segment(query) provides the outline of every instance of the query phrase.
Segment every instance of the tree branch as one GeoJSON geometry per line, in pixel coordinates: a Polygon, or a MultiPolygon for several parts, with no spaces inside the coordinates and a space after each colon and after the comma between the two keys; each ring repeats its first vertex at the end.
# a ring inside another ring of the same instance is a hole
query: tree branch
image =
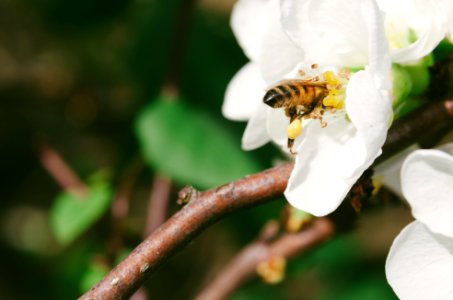
{"type": "Polygon", "coordinates": [[[171,189],[171,183],[170,179],[160,174],[155,174],[153,181],[148,206],[148,210],[146,224],[144,232],[145,237],[151,233],[166,220],[167,216],[168,205],[171,189]]]}
{"type": "MultiPolygon", "coordinates": [[[[191,188],[186,188],[181,191],[179,201],[189,203],[155,231],[101,281],[79,299],[91,300],[98,299],[127,299],[143,282],[146,278],[169,258],[197,236],[206,227],[225,216],[239,210],[264,203],[276,198],[281,197],[286,187],[288,179],[294,165],[290,163],[264,171],[204,192],[199,192],[191,188]]],[[[385,158],[395,154],[401,141],[413,143],[417,141],[420,135],[420,131],[427,132],[440,126],[451,126],[453,118],[453,100],[425,105],[422,112],[432,117],[428,118],[420,118],[420,111],[412,113],[390,129],[385,146],[385,158]]]]}
{"type": "Polygon", "coordinates": [[[48,172],[52,177],[62,188],[76,196],[82,196],[87,192],[87,188],[85,184],[76,174],[69,166],[64,160],[58,152],[46,144],[42,144],[39,148],[39,157],[42,165],[48,172]]]}
{"type": "Polygon", "coordinates": [[[204,228],[232,212],[248,207],[261,204],[281,196],[286,187],[287,181],[294,164],[286,164],[230,183],[204,192],[198,192],[188,186],[180,192],[180,198],[189,203],[155,231],[145,240],[122,262],[115,268],[99,283],[79,299],[126,299],[145,279],[149,275],[178,250],[196,237],[204,228]]]}
{"type": "Polygon", "coordinates": [[[245,248],[228,264],[222,272],[218,274],[210,284],[194,299],[199,300],[212,300],[225,299],[243,282],[256,274],[257,265],[263,261],[267,261],[275,257],[291,258],[302,253],[315,246],[329,239],[334,233],[334,226],[330,220],[326,218],[319,218],[314,220],[312,224],[300,232],[296,233],[286,233],[282,235],[276,240],[270,242],[261,240],[256,241],[245,248]]]}
{"type": "Polygon", "coordinates": [[[376,160],[375,164],[379,163],[404,149],[412,144],[421,140],[432,133],[448,127],[453,123],[453,100],[445,100],[426,104],[402,118],[395,121],[390,129],[385,143],[383,147],[383,154],[376,160]]]}

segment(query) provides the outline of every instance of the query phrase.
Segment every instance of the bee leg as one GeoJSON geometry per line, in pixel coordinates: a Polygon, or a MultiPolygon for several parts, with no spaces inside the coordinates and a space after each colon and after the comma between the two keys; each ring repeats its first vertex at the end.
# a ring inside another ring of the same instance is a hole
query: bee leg
{"type": "Polygon", "coordinates": [[[322,128],[325,128],[327,126],[327,122],[324,122],[322,116],[324,112],[324,111],[321,107],[321,110],[319,116],[320,124],[322,128]]]}
{"type": "Polygon", "coordinates": [[[319,119],[321,127],[324,128],[327,126],[327,123],[323,121],[322,117],[324,113],[324,108],[322,104],[322,102],[319,102],[314,109],[311,116],[315,119],[319,119]]]}
{"type": "Polygon", "coordinates": [[[289,150],[292,155],[296,155],[298,153],[293,150],[294,141],[296,140],[288,138],[287,142],[287,146],[289,150]]]}

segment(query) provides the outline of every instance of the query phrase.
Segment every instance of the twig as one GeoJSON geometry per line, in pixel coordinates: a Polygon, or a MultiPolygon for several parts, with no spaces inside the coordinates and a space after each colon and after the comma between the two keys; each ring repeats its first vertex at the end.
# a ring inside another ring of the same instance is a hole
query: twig
{"type": "Polygon", "coordinates": [[[385,144],[383,147],[383,154],[376,160],[375,164],[381,162],[404,149],[417,141],[421,140],[431,133],[451,126],[453,119],[453,100],[446,100],[427,104],[412,112],[406,116],[394,122],[394,123],[389,131],[385,144]]]}
{"type": "Polygon", "coordinates": [[[46,144],[42,144],[39,148],[39,157],[42,165],[59,185],[68,192],[72,193],[76,196],[83,196],[88,190],[85,184],[75,173],[68,165],[56,150],[55,150],[46,144]]]}
{"type": "Polygon", "coordinates": [[[334,227],[331,221],[326,218],[315,219],[312,224],[299,233],[286,233],[281,236],[275,241],[268,242],[260,240],[256,241],[245,248],[228,264],[222,272],[217,275],[207,288],[202,291],[195,299],[198,300],[212,300],[225,299],[244,281],[254,276],[257,266],[261,262],[266,261],[275,257],[283,257],[287,259],[300,254],[330,238],[334,232],[334,227]]]}
{"type": "MultiPolygon", "coordinates": [[[[290,233],[282,233],[278,240],[275,240],[278,233],[278,223],[272,222],[268,222],[263,228],[258,241],[254,241],[250,246],[247,246],[235,256],[219,274],[202,291],[196,299],[200,300],[221,299],[225,299],[245,282],[257,273],[268,283],[276,283],[282,280],[284,275],[286,261],[293,256],[300,255],[313,246],[321,243],[328,239],[333,234],[334,228],[338,231],[344,230],[341,223],[335,221],[330,215],[328,220],[327,218],[305,220],[304,225],[300,225],[303,231],[298,233],[299,229],[290,233]],[[281,243],[283,247],[278,247],[281,243]]],[[[344,202],[350,202],[356,212],[360,209],[362,201],[371,197],[373,189],[371,176],[374,173],[370,170],[366,170],[353,186],[344,200],[344,202]]],[[[282,221],[286,228],[290,219],[288,215],[282,221]]],[[[287,210],[288,206],[283,212],[290,214],[287,210]]]]}
{"type": "MultiPolygon", "coordinates": [[[[198,235],[204,228],[227,215],[247,207],[261,204],[281,196],[286,187],[287,181],[294,165],[290,163],[258,173],[205,192],[198,192],[190,188],[183,189],[180,193],[180,200],[189,203],[155,231],[101,281],[79,299],[125,299],[133,293],[147,277],[170,257],[198,235]]],[[[402,122],[390,129],[384,149],[386,158],[396,153],[400,140],[415,142],[419,136],[420,127],[427,131],[442,124],[449,127],[453,119],[453,100],[438,103],[429,104],[423,108],[425,113],[434,117],[419,119],[419,114],[412,114],[402,122]],[[406,127],[405,134],[401,134],[401,127],[406,127]],[[411,126],[416,126],[417,131],[411,130],[411,126]],[[414,124],[413,119],[417,119],[414,124]]]]}
{"type": "Polygon", "coordinates": [[[167,217],[167,211],[171,188],[171,183],[170,179],[161,175],[157,174],[154,176],[151,193],[148,206],[148,210],[146,224],[144,234],[145,238],[147,236],[165,221],[167,217]]]}
{"type": "Polygon", "coordinates": [[[231,213],[244,208],[264,203],[281,195],[286,187],[287,181],[294,164],[286,164],[233,182],[204,192],[198,193],[191,188],[185,188],[180,193],[180,197],[189,200],[187,205],[157,229],[99,283],[79,299],[125,299],[144,281],[147,276],[177,251],[193,239],[206,227],[221,218],[231,213]]]}
{"type": "Polygon", "coordinates": [[[126,217],[129,211],[129,205],[132,189],[137,177],[142,169],[144,165],[144,163],[142,159],[136,156],[132,161],[126,168],[123,173],[120,179],[119,186],[115,196],[112,202],[111,211],[115,223],[122,223],[126,217]]]}
{"type": "MultiPolygon", "coordinates": [[[[116,258],[117,258],[120,251],[124,246],[123,232],[126,219],[129,212],[129,209],[133,187],[136,180],[144,166],[144,163],[141,157],[135,156],[125,169],[121,176],[118,189],[112,203],[111,209],[112,219],[112,235],[110,239],[111,265],[116,258]]],[[[146,290],[141,286],[130,298],[132,300],[147,300],[147,295],[146,290]]]]}

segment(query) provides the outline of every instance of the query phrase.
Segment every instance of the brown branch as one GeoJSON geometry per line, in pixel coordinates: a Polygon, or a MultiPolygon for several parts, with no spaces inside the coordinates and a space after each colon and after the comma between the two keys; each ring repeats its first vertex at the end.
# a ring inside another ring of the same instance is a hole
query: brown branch
{"type": "Polygon", "coordinates": [[[68,192],[72,193],[76,196],[83,196],[88,190],[85,184],[76,174],[69,166],[64,160],[58,152],[46,144],[42,144],[39,148],[39,157],[42,165],[59,185],[68,192]]]}
{"type": "Polygon", "coordinates": [[[122,223],[128,214],[129,210],[130,199],[134,184],[137,179],[137,177],[143,168],[144,164],[142,158],[137,156],[128,164],[121,177],[119,182],[119,186],[117,190],[116,195],[112,201],[111,210],[112,216],[115,223],[122,223]]]}
{"type": "Polygon", "coordinates": [[[168,205],[170,195],[171,187],[171,183],[170,179],[161,175],[157,174],[154,177],[148,207],[147,219],[144,233],[145,237],[151,233],[167,219],[167,215],[168,205]]]}
{"type": "MultiPolygon", "coordinates": [[[[304,253],[307,249],[325,241],[332,235],[335,227],[336,231],[344,230],[341,224],[332,217],[313,220],[313,217],[306,217],[302,222],[295,227],[296,231],[291,231],[294,233],[282,233],[279,239],[275,240],[278,233],[279,224],[274,221],[267,223],[262,230],[259,240],[246,247],[237,255],[230,262],[204,289],[196,299],[200,300],[217,299],[225,299],[245,282],[257,273],[268,283],[277,283],[283,279],[286,261],[290,258],[304,253]],[[301,227],[303,232],[299,232],[301,227]]],[[[350,202],[356,213],[360,210],[362,201],[371,197],[374,188],[372,184],[372,171],[366,170],[353,186],[344,200],[344,202],[350,202]]],[[[282,222],[287,229],[292,218],[287,206],[283,211],[284,212],[282,222]]]]}
{"type": "MultiPolygon", "coordinates": [[[[110,246],[111,258],[110,263],[112,264],[117,259],[119,252],[124,248],[124,241],[123,234],[125,222],[128,215],[133,187],[144,166],[144,160],[139,156],[135,156],[132,160],[126,167],[121,176],[116,194],[112,202],[111,208],[112,220],[112,235],[109,242],[110,246]]],[[[147,292],[142,286],[129,298],[132,300],[147,300],[147,292]]]]}
{"type": "Polygon", "coordinates": [[[195,299],[200,300],[209,300],[226,299],[242,282],[255,276],[257,267],[259,263],[272,259],[274,257],[283,257],[288,259],[300,254],[330,238],[334,232],[334,227],[331,221],[326,218],[315,219],[312,224],[299,233],[285,233],[276,240],[270,242],[261,240],[256,241],[245,248],[228,264],[222,272],[217,275],[207,288],[202,291],[195,299]]]}
{"type": "MultiPolygon", "coordinates": [[[[183,189],[180,193],[180,201],[189,203],[155,231],[101,281],[79,299],[127,299],[151,273],[189,242],[195,238],[204,228],[225,216],[239,210],[264,203],[271,200],[282,196],[284,190],[293,167],[291,163],[258,173],[205,192],[198,192],[190,188],[183,189]]],[[[453,118],[453,100],[430,104],[424,107],[424,113],[434,116],[430,118],[420,118],[419,112],[411,114],[402,122],[398,122],[390,129],[387,141],[384,147],[385,151],[384,156],[388,157],[396,153],[400,140],[413,142],[417,141],[421,128],[425,132],[440,125],[451,126],[453,118]],[[410,126],[415,126],[418,130],[412,130],[410,126]],[[400,127],[404,127],[405,131],[401,131],[400,127]]]]}
{"type": "Polygon", "coordinates": [[[375,164],[381,162],[411,145],[412,144],[421,140],[432,133],[451,126],[453,121],[453,100],[446,100],[427,104],[423,106],[404,117],[395,121],[390,129],[385,143],[383,147],[383,154],[376,160],[375,164]]]}
{"type": "Polygon", "coordinates": [[[144,281],[147,276],[177,251],[193,239],[206,227],[221,218],[231,213],[244,208],[264,203],[277,197],[281,196],[286,187],[287,181],[294,164],[288,164],[265,171],[201,193],[195,191],[191,188],[185,188],[180,193],[180,198],[190,200],[188,204],[155,231],[144,241],[124,260],[115,268],[99,283],[79,299],[125,299],[144,281]]]}

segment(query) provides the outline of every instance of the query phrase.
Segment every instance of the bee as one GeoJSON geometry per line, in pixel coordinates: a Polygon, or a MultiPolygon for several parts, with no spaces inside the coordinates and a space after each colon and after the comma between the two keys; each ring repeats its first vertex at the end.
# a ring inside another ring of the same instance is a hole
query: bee
{"type": "Polygon", "coordinates": [[[266,92],[263,98],[263,102],[267,105],[273,108],[284,108],[286,116],[289,117],[288,138],[287,146],[291,153],[295,154],[292,149],[295,139],[300,133],[302,128],[301,123],[302,118],[307,118],[320,119],[322,128],[326,126],[322,121],[322,116],[325,107],[322,102],[329,94],[328,82],[319,80],[317,77],[312,80],[293,79],[281,81],[266,92]]]}

